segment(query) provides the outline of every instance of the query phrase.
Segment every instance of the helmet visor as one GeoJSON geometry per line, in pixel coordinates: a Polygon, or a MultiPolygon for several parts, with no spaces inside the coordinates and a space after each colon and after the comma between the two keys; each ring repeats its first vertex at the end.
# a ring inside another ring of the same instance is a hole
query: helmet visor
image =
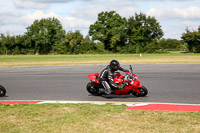
{"type": "Polygon", "coordinates": [[[113,66],[114,71],[115,70],[119,70],[119,66],[113,66]]]}

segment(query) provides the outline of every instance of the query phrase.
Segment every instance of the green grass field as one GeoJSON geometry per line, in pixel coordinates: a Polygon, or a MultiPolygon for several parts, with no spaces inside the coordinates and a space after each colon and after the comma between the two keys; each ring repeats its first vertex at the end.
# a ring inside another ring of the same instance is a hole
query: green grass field
{"type": "Polygon", "coordinates": [[[156,111],[125,111],[126,105],[112,105],[108,104],[104,105],[78,104],[27,104],[23,105],[0,105],[0,133],[45,133],[49,132],[56,133],[117,133],[147,133],[151,132],[158,133],[198,133],[200,132],[200,113],[190,112],[174,112],[162,111],[164,112],[156,111]]]}
{"type": "Polygon", "coordinates": [[[99,54],[69,55],[14,55],[16,56],[8,55],[1,55],[0,58],[0,65],[1,67],[10,66],[33,66],[54,65],[68,65],[89,64],[107,64],[113,59],[119,60],[121,64],[131,64],[152,63],[200,63],[200,54],[186,54],[174,53],[171,53],[167,54],[143,54],[140,58],[140,54],[99,54]]]}

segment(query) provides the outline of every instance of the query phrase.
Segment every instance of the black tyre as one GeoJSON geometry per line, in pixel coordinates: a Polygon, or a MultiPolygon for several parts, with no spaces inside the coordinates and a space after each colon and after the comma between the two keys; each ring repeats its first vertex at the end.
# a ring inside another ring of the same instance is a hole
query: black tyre
{"type": "Polygon", "coordinates": [[[138,95],[140,97],[145,97],[148,93],[148,91],[146,87],[145,86],[141,86],[143,87],[138,88],[140,92],[138,95]]]}
{"type": "Polygon", "coordinates": [[[6,92],[6,90],[1,84],[0,87],[0,97],[1,97],[5,96],[6,92]]]}
{"type": "Polygon", "coordinates": [[[87,91],[91,94],[95,96],[98,96],[103,95],[101,94],[103,93],[99,92],[99,88],[95,87],[91,82],[89,82],[86,87],[87,91]]]}

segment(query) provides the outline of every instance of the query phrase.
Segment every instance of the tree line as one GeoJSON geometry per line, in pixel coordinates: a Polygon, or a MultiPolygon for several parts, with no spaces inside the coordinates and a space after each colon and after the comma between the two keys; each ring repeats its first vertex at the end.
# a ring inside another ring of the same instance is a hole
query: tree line
{"type": "Polygon", "coordinates": [[[35,20],[34,23],[26,28],[27,31],[22,35],[18,35],[14,36],[1,34],[0,39],[0,54],[66,54],[73,54],[96,53],[150,53],[161,52],[165,50],[176,49],[180,50],[185,49],[191,52],[200,52],[200,28],[196,31],[191,32],[187,28],[185,33],[182,34],[182,40],[170,39],[166,39],[162,38],[164,34],[159,23],[155,18],[146,15],[142,13],[137,14],[127,19],[121,16],[113,10],[109,12],[102,12],[98,14],[97,21],[90,25],[88,35],[84,37],[79,30],[66,32],[63,28],[60,22],[57,18],[50,18],[38,20],[35,20]]]}

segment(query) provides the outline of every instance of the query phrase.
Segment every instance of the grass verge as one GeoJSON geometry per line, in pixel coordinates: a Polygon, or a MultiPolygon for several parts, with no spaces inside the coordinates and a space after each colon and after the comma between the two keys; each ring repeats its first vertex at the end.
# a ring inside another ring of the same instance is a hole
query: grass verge
{"type": "Polygon", "coordinates": [[[1,117],[0,126],[0,132],[3,133],[19,132],[21,133],[34,132],[40,133],[49,132],[60,133],[64,132],[77,133],[77,132],[86,133],[90,132],[97,133],[105,133],[109,132],[120,133],[122,132],[127,133],[132,132],[136,133],[157,132],[168,132],[172,133],[183,132],[200,133],[200,113],[194,112],[186,113],[188,112],[170,112],[166,111],[162,112],[156,111],[157,112],[149,111],[125,111],[126,105],[112,105],[108,104],[104,105],[78,104],[35,104],[13,105],[4,105],[0,104],[0,119],[1,117]]]}
{"type": "Polygon", "coordinates": [[[1,55],[0,58],[0,65],[1,67],[10,66],[33,66],[54,65],[68,65],[89,64],[107,64],[113,59],[119,60],[121,64],[131,64],[152,63],[200,63],[200,54],[188,54],[173,53],[169,54],[142,54],[142,56],[139,55],[141,54],[97,54],[91,55],[93,54],[75,55],[14,55],[16,56],[8,55],[1,55]]]}

